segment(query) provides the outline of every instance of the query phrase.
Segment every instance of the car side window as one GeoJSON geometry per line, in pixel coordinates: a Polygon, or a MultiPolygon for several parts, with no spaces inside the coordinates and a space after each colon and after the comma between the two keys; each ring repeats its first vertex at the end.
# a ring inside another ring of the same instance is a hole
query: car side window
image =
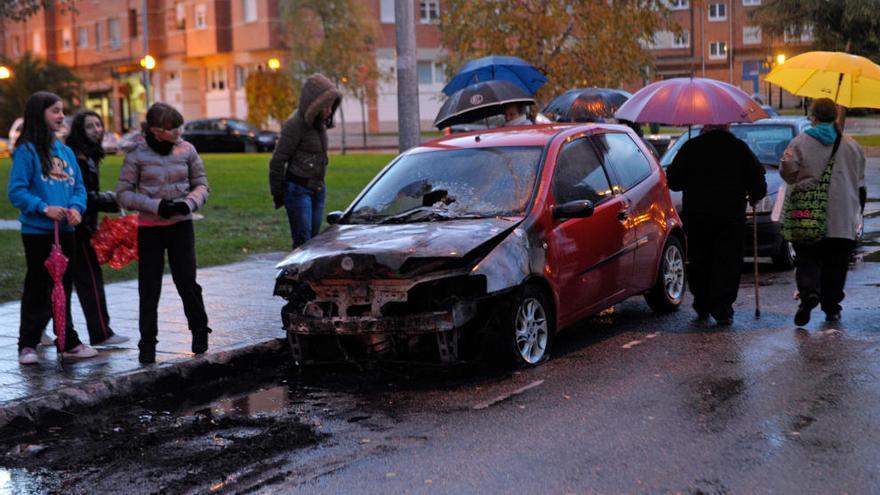
{"type": "Polygon", "coordinates": [[[227,131],[228,127],[226,121],[218,120],[219,121],[214,121],[211,126],[211,129],[216,131],[225,132],[227,131]]]}
{"type": "Polygon", "coordinates": [[[552,184],[553,194],[559,204],[577,200],[590,200],[596,205],[611,196],[612,192],[606,173],[592,145],[588,139],[579,139],[566,144],[561,151],[557,163],[552,184]]]}
{"type": "Polygon", "coordinates": [[[627,134],[619,133],[607,133],[594,138],[598,148],[601,150],[604,164],[612,169],[618,186],[622,192],[628,190],[649,176],[651,172],[650,163],[635,143],[627,134]]]}

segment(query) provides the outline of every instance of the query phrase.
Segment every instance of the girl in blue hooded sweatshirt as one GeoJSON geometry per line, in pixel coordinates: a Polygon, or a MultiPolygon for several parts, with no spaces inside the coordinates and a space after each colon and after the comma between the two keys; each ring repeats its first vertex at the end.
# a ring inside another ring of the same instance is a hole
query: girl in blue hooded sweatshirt
{"type": "Polygon", "coordinates": [[[35,349],[40,340],[43,329],[52,317],[51,296],[53,282],[44,264],[54,244],[55,221],[59,221],[61,246],[70,263],[63,279],[67,302],[64,358],[91,358],[98,352],[82,343],[73,328],[70,307],[72,279],[72,266],[75,262],[74,227],[80,223],[86,206],[86,192],[76,159],[71,150],[57,139],[55,134],[63,125],[63,101],[53,93],[40,91],[33,94],[26,102],[23,127],[15,146],[7,190],[10,203],[20,211],[21,233],[27,267],[21,303],[20,332],[18,347],[20,364],[35,364],[39,360],[35,349]]]}

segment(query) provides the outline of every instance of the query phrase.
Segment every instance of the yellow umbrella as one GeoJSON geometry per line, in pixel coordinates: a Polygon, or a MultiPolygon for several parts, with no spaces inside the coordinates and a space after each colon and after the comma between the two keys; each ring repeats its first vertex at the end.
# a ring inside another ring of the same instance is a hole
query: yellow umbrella
{"type": "Polygon", "coordinates": [[[841,52],[833,52],[813,51],[795,56],[773,69],[766,77],[766,81],[778,85],[795,95],[816,98],[830,98],[840,105],[850,108],[880,108],[880,67],[869,59],[859,56],[841,52]]]}

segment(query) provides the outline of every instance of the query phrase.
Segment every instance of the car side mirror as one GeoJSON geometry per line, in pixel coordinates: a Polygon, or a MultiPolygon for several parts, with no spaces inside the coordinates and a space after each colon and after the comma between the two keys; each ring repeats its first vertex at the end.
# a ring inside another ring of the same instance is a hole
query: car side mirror
{"type": "Polygon", "coordinates": [[[559,205],[554,206],[552,209],[553,218],[585,218],[591,216],[594,211],[594,206],[591,200],[575,200],[559,205]]]}
{"type": "Polygon", "coordinates": [[[332,211],[327,215],[326,220],[329,225],[335,225],[340,221],[344,214],[344,212],[340,211],[332,211]]]}

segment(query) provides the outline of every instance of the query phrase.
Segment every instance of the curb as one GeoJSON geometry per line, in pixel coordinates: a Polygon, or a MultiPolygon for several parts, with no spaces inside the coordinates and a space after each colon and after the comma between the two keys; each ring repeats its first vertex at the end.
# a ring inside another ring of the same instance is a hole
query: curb
{"type": "Polygon", "coordinates": [[[245,362],[272,356],[279,356],[286,351],[286,338],[276,338],[271,340],[239,348],[217,352],[197,358],[182,358],[157,366],[150,366],[118,375],[111,376],[60,388],[51,392],[13,401],[0,405],[0,429],[20,423],[36,423],[42,418],[59,413],[70,415],[70,410],[93,407],[108,401],[138,394],[147,393],[158,384],[173,382],[186,382],[212,374],[219,374],[223,370],[245,362]]]}

